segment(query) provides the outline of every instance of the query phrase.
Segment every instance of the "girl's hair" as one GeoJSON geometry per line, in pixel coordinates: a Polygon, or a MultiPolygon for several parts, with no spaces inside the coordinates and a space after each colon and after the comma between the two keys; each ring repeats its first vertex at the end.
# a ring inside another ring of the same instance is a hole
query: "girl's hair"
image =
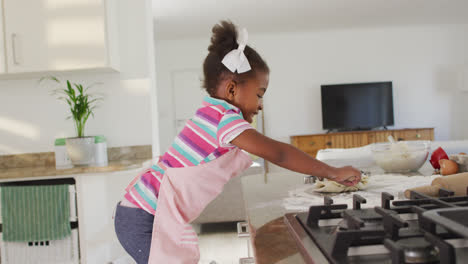
{"type": "Polygon", "coordinates": [[[242,82],[248,79],[255,77],[258,72],[269,73],[269,68],[265,61],[261,57],[254,49],[247,45],[244,50],[244,53],[251,67],[251,70],[240,74],[231,72],[227,67],[222,64],[222,60],[226,54],[233,50],[238,48],[236,27],[231,21],[222,21],[212,28],[212,33],[211,42],[208,48],[209,53],[205,59],[203,65],[204,76],[203,85],[209,95],[214,96],[219,83],[227,78],[232,78],[238,82],[242,82]]]}

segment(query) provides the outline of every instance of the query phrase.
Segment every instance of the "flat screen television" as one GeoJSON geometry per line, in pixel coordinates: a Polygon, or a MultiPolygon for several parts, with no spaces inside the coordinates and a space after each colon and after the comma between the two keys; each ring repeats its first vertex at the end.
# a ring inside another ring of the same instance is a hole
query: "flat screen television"
{"type": "Polygon", "coordinates": [[[373,82],[371,83],[330,84],[321,86],[322,119],[323,129],[330,130],[346,131],[351,130],[368,130],[373,128],[390,126],[394,124],[392,82],[373,82]]]}

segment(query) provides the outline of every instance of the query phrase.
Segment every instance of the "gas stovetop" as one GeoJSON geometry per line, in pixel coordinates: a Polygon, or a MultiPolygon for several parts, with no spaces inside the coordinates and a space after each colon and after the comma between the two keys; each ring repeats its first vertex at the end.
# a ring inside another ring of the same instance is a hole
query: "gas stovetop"
{"type": "Polygon", "coordinates": [[[362,264],[371,263],[388,264],[409,263],[439,263],[443,264],[468,263],[468,196],[454,197],[450,190],[440,189],[439,198],[430,197],[413,191],[409,200],[394,201],[394,197],[386,192],[382,193],[381,206],[372,208],[361,208],[361,204],[366,203],[364,198],[355,194],[353,198],[353,209],[348,209],[346,204],[334,204],[332,198],[325,196],[323,205],[311,206],[309,212],[285,214],[285,221],[298,246],[300,252],[306,263],[358,263],[362,264]]]}

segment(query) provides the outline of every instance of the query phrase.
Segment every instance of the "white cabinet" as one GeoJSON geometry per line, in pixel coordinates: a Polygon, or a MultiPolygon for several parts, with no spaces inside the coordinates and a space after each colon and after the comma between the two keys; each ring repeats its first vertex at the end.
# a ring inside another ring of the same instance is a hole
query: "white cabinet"
{"type": "Polygon", "coordinates": [[[134,168],[136,169],[103,173],[95,173],[75,175],[77,191],[77,197],[80,238],[80,245],[81,263],[93,264],[110,263],[117,258],[126,254],[124,250],[121,246],[116,236],[114,229],[113,216],[116,205],[123,197],[126,188],[133,178],[141,172],[142,168],[134,168]]]}
{"type": "Polygon", "coordinates": [[[4,16],[4,33],[6,53],[6,73],[22,73],[95,69],[106,69],[119,70],[119,64],[117,43],[115,1],[109,0],[82,0],[74,1],[52,0],[3,0],[4,16]]]}
{"type": "Polygon", "coordinates": [[[3,13],[2,4],[1,0],[0,1],[0,74],[1,74],[5,73],[6,69],[6,67],[5,62],[6,64],[5,55],[4,39],[3,28],[3,13]]]}
{"type": "MultiPolygon", "coordinates": [[[[80,259],[80,263],[85,264],[93,264],[110,263],[114,260],[126,254],[119,242],[116,236],[114,229],[113,216],[116,205],[123,197],[125,193],[125,189],[135,176],[136,177],[144,167],[138,167],[136,168],[127,170],[110,172],[101,172],[82,174],[47,176],[43,177],[0,179],[0,184],[12,182],[50,181],[62,184],[70,184],[71,179],[74,179],[74,189],[76,192],[76,210],[71,210],[71,222],[75,222],[77,215],[79,241],[76,245],[79,251],[80,259]]],[[[75,249],[75,240],[72,236],[72,244],[67,245],[75,249]]],[[[0,263],[6,263],[4,259],[0,258],[0,263]]],[[[0,207],[0,226],[1,224],[1,209],[0,207]]],[[[0,231],[0,245],[1,243],[1,229],[0,231]]]]}

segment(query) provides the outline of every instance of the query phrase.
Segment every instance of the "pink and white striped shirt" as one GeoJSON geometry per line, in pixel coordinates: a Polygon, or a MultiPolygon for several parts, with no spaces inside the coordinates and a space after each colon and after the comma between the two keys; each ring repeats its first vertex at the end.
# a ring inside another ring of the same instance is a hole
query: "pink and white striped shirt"
{"type": "Polygon", "coordinates": [[[193,118],[189,119],[180,133],[178,134],[170,148],[162,155],[158,163],[134,179],[126,189],[125,198],[135,205],[154,215],[157,207],[157,203],[160,187],[164,173],[167,168],[178,168],[195,166],[209,162],[218,158],[236,146],[229,143],[244,131],[248,129],[254,129],[243,117],[240,109],[230,104],[223,100],[206,96],[203,101],[202,106],[196,112],[193,118]]]}

